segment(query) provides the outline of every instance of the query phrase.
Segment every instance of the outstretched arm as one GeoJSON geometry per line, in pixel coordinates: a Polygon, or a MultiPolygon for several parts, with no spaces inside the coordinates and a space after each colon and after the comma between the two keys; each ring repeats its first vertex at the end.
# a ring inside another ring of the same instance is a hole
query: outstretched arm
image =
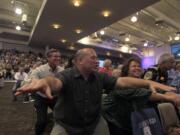
{"type": "Polygon", "coordinates": [[[45,94],[48,98],[52,99],[53,98],[51,94],[51,90],[53,89],[54,90],[61,90],[63,83],[62,85],[62,81],[57,78],[51,76],[47,76],[49,77],[46,77],[42,79],[32,79],[31,83],[25,85],[18,89],[17,88],[17,92],[15,94],[16,96],[26,92],[34,92],[39,91],[45,94]]]}
{"type": "Polygon", "coordinates": [[[116,87],[132,87],[130,88],[134,87],[138,87],[149,88],[153,91],[155,92],[158,88],[159,89],[167,91],[176,90],[174,87],[167,86],[156,82],[150,80],[146,80],[140,79],[129,77],[119,77],[116,82],[116,87]]]}
{"type": "Polygon", "coordinates": [[[164,94],[156,93],[152,93],[150,97],[150,100],[155,101],[164,101],[173,102],[176,106],[180,106],[180,95],[172,92],[167,92],[164,94]]]}

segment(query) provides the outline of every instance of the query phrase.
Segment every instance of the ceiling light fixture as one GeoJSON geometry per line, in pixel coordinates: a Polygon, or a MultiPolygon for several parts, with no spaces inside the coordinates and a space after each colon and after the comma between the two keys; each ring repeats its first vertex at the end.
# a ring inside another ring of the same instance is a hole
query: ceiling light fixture
{"type": "Polygon", "coordinates": [[[14,4],[14,0],[11,0],[11,4],[14,4]]]}
{"type": "Polygon", "coordinates": [[[130,48],[128,52],[131,54],[132,52],[132,50],[130,48]]]}
{"type": "Polygon", "coordinates": [[[81,29],[77,29],[74,31],[78,34],[79,34],[83,31],[81,29]]]}
{"type": "Polygon", "coordinates": [[[16,8],[15,11],[16,14],[21,15],[22,13],[22,9],[20,8],[16,8]]]}
{"type": "Polygon", "coordinates": [[[176,35],[178,36],[174,37],[174,40],[178,41],[179,39],[180,41],[180,36],[176,35]]]}
{"type": "Polygon", "coordinates": [[[23,22],[27,22],[27,14],[23,14],[22,17],[21,21],[23,22]]]}
{"type": "Polygon", "coordinates": [[[16,30],[20,31],[21,29],[21,28],[18,24],[16,27],[16,30]]]}
{"type": "Polygon", "coordinates": [[[68,41],[65,39],[61,39],[62,44],[63,43],[66,43],[68,41]]]}
{"type": "Polygon", "coordinates": [[[107,52],[106,55],[109,56],[112,54],[109,52],[107,52]]]}
{"type": "Polygon", "coordinates": [[[74,6],[76,7],[80,7],[82,5],[82,1],[80,0],[74,0],[73,3],[74,6]]]}
{"type": "Polygon", "coordinates": [[[50,26],[55,29],[59,29],[61,26],[62,25],[58,24],[55,23],[50,26]]]}
{"type": "Polygon", "coordinates": [[[74,46],[70,46],[69,48],[70,50],[74,50],[76,48],[74,46]]]}
{"type": "Polygon", "coordinates": [[[108,10],[104,10],[103,12],[102,10],[102,15],[106,18],[110,16],[111,14],[112,13],[108,10]]]}
{"type": "Polygon", "coordinates": [[[85,37],[77,41],[79,42],[79,43],[87,45],[92,43],[91,42],[90,37],[85,37]]]}
{"type": "Polygon", "coordinates": [[[103,31],[102,29],[100,32],[101,35],[104,35],[105,33],[104,29],[103,31]]]}
{"type": "Polygon", "coordinates": [[[148,46],[148,43],[146,41],[143,46],[146,47],[148,46]]]}
{"type": "Polygon", "coordinates": [[[129,42],[130,40],[129,36],[128,38],[127,36],[125,39],[126,42],[129,42]]]}
{"type": "Polygon", "coordinates": [[[138,19],[137,16],[132,16],[131,18],[131,22],[135,23],[135,21],[136,23],[138,19]]]}
{"type": "Polygon", "coordinates": [[[121,47],[121,51],[127,53],[129,50],[129,46],[128,45],[124,45],[121,47]]]}

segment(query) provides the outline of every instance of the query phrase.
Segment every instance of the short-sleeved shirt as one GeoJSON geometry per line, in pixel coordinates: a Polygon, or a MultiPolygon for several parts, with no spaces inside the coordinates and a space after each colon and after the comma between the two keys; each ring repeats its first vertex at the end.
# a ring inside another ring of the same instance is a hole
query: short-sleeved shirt
{"type": "Polygon", "coordinates": [[[101,99],[102,91],[103,89],[108,90],[113,90],[117,79],[113,77],[109,77],[107,74],[94,72],[86,79],[82,76],[76,67],[72,67],[74,68],[67,69],[61,72],[58,77],[62,82],[63,84],[63,88],[62,88],[56,105],[54,109],[54,112],[55,122],[63,126],[70,135],[88,135],[92,134],[98,122],[100,117],[101,107],[101,99]]]}
{"type": "MultiPolygon", "coordinates": [[[[47,64],[42,65],[38,67],[34,70],[32,70],[29,76],[29,79],[36,78],[36,79],[40,79],[44,78],[48,76],[55,76],[63,70],[63,68],[59,66],[57,66],[55,70],[51,70],[53,69],[49,66],[48,62],[47,64]]],[[[40,92],[38,92],[36,93],[42,97],[46,98],[46,96],[40,92]]]]}

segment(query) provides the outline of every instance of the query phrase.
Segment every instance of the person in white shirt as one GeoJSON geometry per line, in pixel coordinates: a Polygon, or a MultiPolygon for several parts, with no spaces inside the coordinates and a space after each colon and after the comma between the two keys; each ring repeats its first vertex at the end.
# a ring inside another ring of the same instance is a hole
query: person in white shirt
{"type": "Polygon", "coordinates": [[[16,82],[13,88],[13,101],[17,101],[17,97],[15,95],[14,97],[14,93],[16,92],[16,89],[20,87],[22,82],[22,81],[26,81],[28,79],[28,75],[25,71],[24,73],[24,68],[22,67],[20,67],[18,72],[15,73],[14,77],[16,81],[16,82]]]}

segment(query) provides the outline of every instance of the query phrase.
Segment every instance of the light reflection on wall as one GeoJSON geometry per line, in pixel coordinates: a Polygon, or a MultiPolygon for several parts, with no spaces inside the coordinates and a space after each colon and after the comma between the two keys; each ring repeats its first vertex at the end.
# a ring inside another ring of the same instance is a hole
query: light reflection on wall
{"type": "Polygon", "coordinates": [[[155,65],[155,57],[151,56],[147,57],[143,57],[142,62],[142,66],[145,70],[146,69],[151,66],[154,65],[155,65]]]}

